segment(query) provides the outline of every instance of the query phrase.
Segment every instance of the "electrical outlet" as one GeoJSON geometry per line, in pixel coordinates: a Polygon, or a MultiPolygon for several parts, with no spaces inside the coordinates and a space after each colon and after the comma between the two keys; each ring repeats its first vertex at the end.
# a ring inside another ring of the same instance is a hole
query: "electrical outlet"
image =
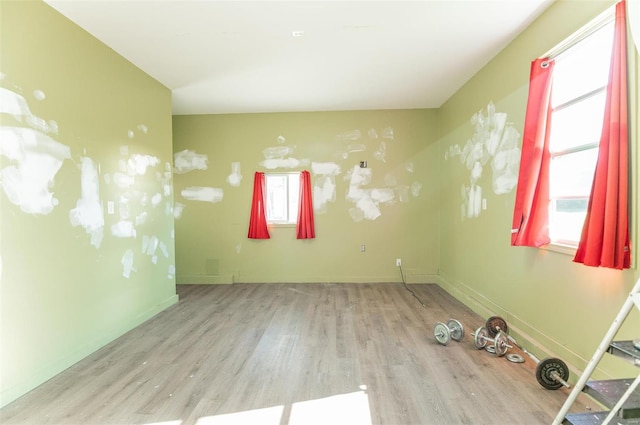
{"type": "Polygon", "coordinates": [[[361,244],[360,246],[360,250],[361,252],[365,252],[366,251],[366,247],[365,244],[361,244]]]}
{"type": "Polygon", "coordinates": [[[400,267],[402,265],[402,261],[401,258],[397,258],[396,261],[396,266],[400,267]]]}

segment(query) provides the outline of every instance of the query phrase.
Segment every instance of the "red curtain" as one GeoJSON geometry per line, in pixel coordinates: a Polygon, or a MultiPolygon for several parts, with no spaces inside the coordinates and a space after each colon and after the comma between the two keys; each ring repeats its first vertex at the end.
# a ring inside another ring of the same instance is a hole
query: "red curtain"
{"type": "Polygon", "coordinates": [[[549,243],[548,226],[549,188],[549,164],[550,160],[549,145],[549,140],[551,125],[551,92],[554,61],[546,59],[535,59],[531,64],[529,91],[525,120],[520,166],[511,234],[511,245],[516,246],[525,246],[538,247],[549,243]]]}
{"type": "Polygon", "coordinates": [[[591,266],[621,269],[630,267],[630,257],[628,211],[628,175],[629,171],[628,158],[627,73],[626,48],[626,28],[625,7],[624,0],[616,4],[616,15],[614,40],[606,99],[604,120],[593,184],[584,225],[577,252],[573,261],[591,266]]]}
{"type": "Polygon", "coordinates": [[[297,239],[310,239],[315,238],[314,217],[312,197],[312,190],[310,180],[310,173],[307,171],[302,171],[300,175],[299,204],[296,228],[297,239]]]}
{"type": "Polygon", "coordinates": [[[269,239],[270,237],[267,226],[265,207],[266,203],[265,180],[265,175],[261,172],[256,172],[254,178],[254,186],[252,203],[249,227],[248,238],[255,239],[269,239]]]}

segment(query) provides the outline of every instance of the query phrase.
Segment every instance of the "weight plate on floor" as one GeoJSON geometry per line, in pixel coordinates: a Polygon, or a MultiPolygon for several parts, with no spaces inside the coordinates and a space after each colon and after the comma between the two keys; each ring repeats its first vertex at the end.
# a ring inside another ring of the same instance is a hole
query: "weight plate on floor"
{"type": "Polygon", "coordinates": [[[495,354],[495,347],[492,345],[487,345],[485,348],[486,351],[491,354],[495,354]]]}
{"type": "Polygon", "coordinates": [[[452,339],[456,341],[460,341],[463,339],[464,335],[464,330],[463,325],[459,321],[454,319],[450,319],[447,323],[447,327],[449,328],[451,336],[452,339]]]}
{"type": "Polygon", "coordinates": [[[485,326],[488,330],[489,334],[493,339],[498,333],[500,331],[505,332],[503,333],[508,334],[508,327],[506,321],[502,318],[498,316],[491,316],[486,322],[485,326]]]}
{"type": "Polygon", "coordinates": [[[488,335],[487,328],[481,327],[476,330],[476,331],[474,335],[474,341],[476,348],[481,349],[485,347],[487,343],[486,337],[487,339],[488,335]]]}
{"type": "Polygon", "coordinates": [[[500,357],[504,356],[506,353],[509,347],[508,346],[508,339],[506,335],[506,334],[501,331],[500,330],[496,336],[495,335],[494,345],[496,354],[500,357]]]}
{"type": "Polygon", "coordinates": [[[506,358],[511,362],[518,363],[524,363],[525,359],[520,355],[516,354],[507,354],[506,358]]]}
{"type": "Polygon", "coordinates": [[[438,343],[443,345],[447,345],[451,338],[450,332],[445,323],[437,322],[434,328],[434,335],[438,343]]]}
{"type": "Polygon", "coordinates": [[[555,374],[566,382],[569,378],[569,370],[566,364],[561,360],[557,358],[545,358],[536,366],[536,378],[540,385],[547,389],[554,390],[559,389],[563,384],[554,378],[555,374]]]}

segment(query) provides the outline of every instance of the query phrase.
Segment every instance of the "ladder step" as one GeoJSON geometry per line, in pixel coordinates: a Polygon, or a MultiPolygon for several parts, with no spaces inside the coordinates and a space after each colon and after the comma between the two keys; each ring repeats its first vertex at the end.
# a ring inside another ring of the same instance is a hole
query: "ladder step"
{"type": "Polygon", "coordinates": [[[619,357],[628,362],[636,366],[640,366],[640,350],[636,348],[631,340],[626,341],[612,341],[608,349],[608,352],[613,355],[619,357]]]}
{"type": "MultiPolygon", "coordinates": [[[[597,425],[602,424],[604,420],[607,416],[609,412],[591,412],[587,413],[577,413],[567,414],[562,423],[570,425],[597,425]]],[[[640,418],[628,418],[626,419],[616,418],[610,423],[616,425],[640,425],[640,418]]]]}
{"type": "MultiPolygon", "coordinates": [[[[634,380],[632,379],[615,379],[609,380],[588,381],[583,390],[587,394],[597,401],[601,403],[608,408],[612,408],[618,401],[634,380]]],[[[637,388],[625,402],[617,416],[621,418],[640,418],[640,388],[637,388]]]]}

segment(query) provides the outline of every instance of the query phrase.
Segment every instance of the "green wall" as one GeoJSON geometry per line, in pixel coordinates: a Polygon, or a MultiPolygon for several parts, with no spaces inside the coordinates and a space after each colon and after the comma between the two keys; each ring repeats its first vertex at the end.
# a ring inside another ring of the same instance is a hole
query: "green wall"
{"type": "Polygon", "coordinates": [[[175,201],[185,206],[176,220],[176,263],[178,283],[289,282],[399,282],[402,278],[394,260],[400,258],[409,282],[434,282],[439,262],[438,249],[438,166],[436,110],[401,110],[397,111],[374,111],[178,116],[173,117],[174,150],[177,162],[185,153],[207,160],[207,165],[175,176],[175,201]],[[333,196],[314,194],[316,231],[315,240],[295,240],[295,227],[272,228],[270,240],[249,240],[247,234],[255,171],[299,171],[305,169],[310,171],[313,186],[334,187],[333,196]],[[218,203],[188,200],[181,196],[183,189],[194,186],[221,189],[224,197],[218,203]],[[239,163],[242,180],[236,187],[228,182],[233,163],[239,163]],[[369,180],[356,184],[361,172],[370,173],[369,180]],[[359,161],[367,161],[367,169],[359,169],[359,161]],[[333,174],[322,171],[329,168],[340,169],[333,174]],[[279,166],[291,162],[293,167],[279,166]]]}
{"type": "MultiPolygon", "coordinates": [[[[582,369],[595,350],[640,275],[637,269],[618,271],[583,266],[572,262],[572,255],[550,250],[510,246],[511,228],[515,191],[495,192],[492,178],[506,174],[500,165],[509,160],[507,156],[488,155],[479,161],[484,163],[481,176],[471,183],[472,172],[459,159],[473,158],[473,154],[465,154],[464,147],[488,146],[485,142],[492,133],[500,135],[505,131],[497,124],[499,116],[505,119],[504,129],[511,127],[521,135],[526,107],[530,62],[570,35],[614,2],[608,1],[558,1],[466,84],[439,109],[438,119],[441,137],[439,141],[441,178],[440,265],[439,284],[484,317],[497,314],[505,317],[518,341],[532,347],[537,354],[558,356],[574,367],[582,369]],[[461,214],[461,206],[466,206],[461,187],[481,186],[487,209],[476,215],[461,214]],[[496,116],[489,113],[488,105],[494,105],[496,116]],[[472,123],[474,114],[482,119],[472,123]]],[[[599,373],[608,376],[629,373],[634,377],[637,371],[616,359],[604,359],[599,373]]],[[[637,338],[640,327],[640,313],[633,311],[620,332],[619,339],[637,338]]],[[[638,211],[637,126],[633,138],[634,191],[632,201],[638,211]]],[[[639,240],[636,212],[632,233],[633,241],[639,240]]],[[[637,243],[634,259],[637,265],[637,243]]],[[[637,54],[633,62],[637,68],[637,54]]]]}
{"type": "Polygon", "coordinates": [[[0,212],[1,262],[0,272],[1,404],[6,404],[177,301],[174,264],[171,123],[171,94],[168,90],[42,2],[1,2],[1,18],[0,107],[0,212]],[[109,214],[109,202],[113,202],[113,214],[109,214]]]}
{"type": "MultiPolygon", "coordinates": [[[[613,2],[609,1],[558,1],[438,110],[325,112],[172,117],[169,91],[41,2],[0,2],[1,33],[0,192],[1,400],[2,406],[177,301],[174,283],[285,282],[399,282],[401,278],[394,259],[401,258],[407,282],[436,282],[483,316],[498,314],[506,318],[516,338],[538,355],[558,355],[574,367],[583,368],[639,275],[638,270],[618,271],[591,268],[571,263],[571,256],[556,251],[510,247],[510,230],[514,198],[513,181],[525,109],[530,61],[555,45],[613,2]],[[296,241],[294,227],[272,228],[270,241],[246,238],[254,171],[270,171],[271,164],[293,164],[273,171],[310,170],[316,187],[316,240],[296,241]],[[483,170],[466,165],[472,147],[494,139],[490,155],[478,156],[483,170]],[[212,202],[185,199],[181,192],[190,187],[204,187],[216,194],[212,202]],[[171,160],[186,166],[172,176],[171,160]],[[361,160],[369,162],[366,171],[357,167],[361,160]]],[[[607,359],[598,373],[608,376],[638,372],[607,359]]],[[[622,329],[621,337],[632,338],[640,322],[636,311],[622,329]]],[[[634,179],[637,183],[637,129],[633,155],[634,179]]],[[[636,212],[631,238],[639,240],[636,212]]],[[[637,210],[638,195],[636,183],[633,201],[637,210]]],[[[481,323],[464,323],[472,329],[481,323]]]]}

